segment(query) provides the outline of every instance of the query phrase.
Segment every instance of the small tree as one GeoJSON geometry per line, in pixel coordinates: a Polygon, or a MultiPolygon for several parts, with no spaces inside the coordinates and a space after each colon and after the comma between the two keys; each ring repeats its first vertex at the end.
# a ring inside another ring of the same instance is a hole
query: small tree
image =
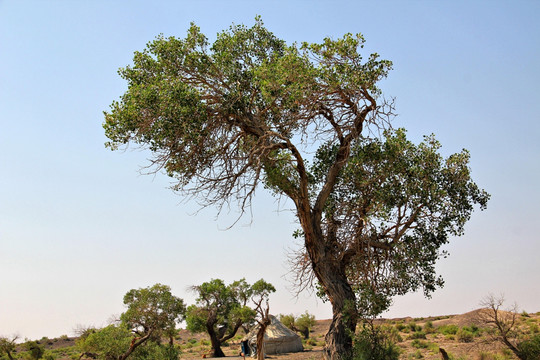
{"type": "Polygon", "coordinates": [[[530,336],[521,331],[518,325],[518,308],[517,304],[503,310],[505,299],[503,295],[497,297],[492,294],[488,294],[480,303],[484,308],[479,315],[479,320],[484,324],[492,329],[492,340],[502,343],[520,359],[525,360],[535,360],[540,359],[540,336],[530,336]]]}
{"type": "MultiPolygon", "coordinates": [[[[88,333],[77,341],[77,345],[82,353],[79,359],[86,358],[110,360],[118,360],[123,356],[130,347],[132,336],[130,331],[123,324],[112,324],[103,328],[88,333]]],[[[130,354],[133,353],[133,349],[130,354]]]]}
{"type": "Polygon", "coordinates": [[[365,321],[360,330],[354,337],[353,354],[352,360],[399,360],[400,350],[391,340],[388,334],[384,333],[381,328],[374,325],[372,321],[365,321]]]}
{"type": "MultiPolygon", "coordinates": [[[[112,324],[100,330],[90,330],[84,332],[85,337],[80,341],[79,346],[83,352],[82,356],[96,356],[108,360],[124,360],[134,353],[137,349],[150,340],[152,340],[153,346],[160,351],[161,336],[169,336],[174,331],[176,324],[184,319],[186,309],[183,300],[172,295],[168,286],[157,284],[151,287],[130,290],[124,297],[124,304],[128,309],[121,314],[119,324],[112,324]]],[[[144,352],[149,349],[145,349],[138,352],[144,352]]]]}
{"type": "Polygon", "coordinates": [[[28,354],[31,360],[32,359],[37,360],[42,358],[45,351],[44,346],[40,344],[36,341],[26,341],[28,342],[24,343],[24,347],[28,352],[28,354]]]}
{"type": "Polygon", "coordinates": [[[306,310],[306,312],[298,316],[296,320],[296,326],[298,329],[298,331],[302,333],[305,339],[308,339],[311,331],[316,322],[315,320],[315,316],[311,314],[309,314],[306,310]]]}
{"type": "Polygon", "coordinates": [[[0,354],[4,353],[5,354],[6,354],[9,360],[14,360],[12,353],[16,352],[16,341],[18,340],[18,336],[12,336],[11,338],[5,337],[0,337],[0,354]]]}
{"type": "Polygon", "coordinates": [[[257,316],[256,320],[259,325],[259,328],[257,332],[256,342],[257,346],[257,356],[258,360],[264,360],[265,355],[264,344],[264,336],[267,326],[270,325],[271,321],[269,313],[269,295],[276,291],[273,285],[264,281],[265,280],[261,279],[252,285],[252,298],[257,316]]]}
{"type": "Polygon", "coordinates": [[[220,346],[226,341],[234,337],[238,330],[243,324],[252,320],[256,313],[246,305],[253,293],[252,287],[243,279],[239,280],[227,285],[220,279],[213,279],[198,286],[193,286],[192,290],[198,294],[195,305],[188,306],[186,318],[187,329],[193,332],[207,332],[210,338],[213,357],[224,357],[225,355],[220,346]]]}
{"type": "Polygon", "coordinates": [[[301,334],[305,338],[303,339],[308,339],[310,334],[311,330],[316,323],[314,315],[310,314],[307,311],[296,318],[293,314],[285,315],[280,315],[279,317],[281,322],[290,329],[301,334]]]}

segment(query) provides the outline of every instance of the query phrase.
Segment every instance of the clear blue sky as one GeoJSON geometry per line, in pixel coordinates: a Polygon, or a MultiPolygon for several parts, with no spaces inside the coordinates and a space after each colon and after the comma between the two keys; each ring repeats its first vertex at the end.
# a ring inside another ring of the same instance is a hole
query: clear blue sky
{"type": "Polygon", "coordinates": [[[297,227],[291,212],[277,212],[278,204],[262,190],[257,195],[251,224],[249,217],[229,231],[224,230],[231,222],[226,216],[216,221],[214,208],[195,215],[196,203],[185,203],[168,188],[170,182],[164,175],[142,176],[137,172],[149,154],[140,151],[112,152],[103,147],[102,113],[127,87],[115,71],[131,62],[132,55],[159,34],[183,37],[191,21],[195,21],[210,38],[233,22],[251,25],[256,14],[260,14],[268,28],[284,40],[317,42],[328,36],[336,38],[347,32],[362,32],[367,40],[367,51],[375,51],[394,62],[394,69],[383,85],[386,96],[395,96],[398,115],[395,125],[407,127],[410,137],[418,140],[425,134],[436,133],[446,155],[464,148],[471,150],[473,175],[477,183],[493,195],[487,211],[474,213],[463,237],[454,239],[446,248],[452,254],[437,266],[447,285],[429,300],[415,294],[398,299],[386,316],[424,316],[466,312],[478,307],[479,300],[489,292],[502,293],[528,311],[540,311],[540,244],[537,226],[540,220],[540,26],[540,2],[536,1],[80,1],[0,1],[0,335],[19,334],[30,339],[71,333],[76,324],[103,325],[111,315],[123,312],[122,297],[129,289],[163,283],[171,286],[174,293],[191,303],[194,297],[185,288],[216,277],[231,281],[245,276],[250,283],[262,277],[275,285],[278,291],[271,299],[271,313],[301,313],[306,309],[320,318],[330,318],[330,308],[307,293],[295,300],[288,290],[286,250],[293,245],[291,234],[297,227]]]}

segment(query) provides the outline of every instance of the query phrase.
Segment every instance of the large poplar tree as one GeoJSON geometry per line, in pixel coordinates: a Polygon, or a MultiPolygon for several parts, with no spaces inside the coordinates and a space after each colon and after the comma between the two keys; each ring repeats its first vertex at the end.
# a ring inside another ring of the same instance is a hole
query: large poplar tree
{"type": "Polygon", "coordinates": [[[319,44],[287,44],[275,36],[257,19],[253,27],[234,25],[219,34],[212,45],[196,25],[192,25],[184,39],[158,37],[141,52],[135,52],[134,64],[120,70],[120,74],[128,83],[128,89],[106,114],[104,126],[111,150],[132,143],[150,149],[154,171],[164,171],[176,180],[174,189],[188,197],[195,196],[206,205],[222,206],[236,201],[241,211],[249,207],[256,188],[261,187],[292,200],[301,229],[297,234],[304,240],[295,265],[300,283],[317,285],[332,304],[333,320],[326,338],[325,357],[335,359],[347,355],[351,349],[351,338],[359,316],[377,313],[388,307],[392,296],[422,287],[427,294],[442,282],[435,276],[434,263],[441,256],[440,247],[452,236],[461,234],[475,203],[484,208],[489,196],[470,179],[467,151],[444,158],[438,153],[439,145],[432,136],[417,146],[408,141],[403,130],[392,131],[393,103],[384,98],[377,84],[387,76],[392,64],[376,55],[361,56],[364,40],[361,35],[347,34],[338,39],[325,39],[319,44]]]}

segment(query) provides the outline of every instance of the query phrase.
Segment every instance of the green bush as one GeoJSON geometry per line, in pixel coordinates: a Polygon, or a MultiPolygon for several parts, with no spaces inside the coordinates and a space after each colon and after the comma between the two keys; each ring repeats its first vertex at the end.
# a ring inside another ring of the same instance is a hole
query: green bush
{"type": "Polygon", "coordinates": [[[29,358],[37,360],[42,358],[44,354],[45,350],[43,346],[37,341],[29,341],[24,344],[24,348],[28,351],[29,358]]]}
{"type": "Polygon", "coordinates": [[[423,341],[418,339],[415,339],[411,344],[414,348],[421,349],[425,349],[429,347],[429,343],[427,341],[423,341]]]}
{"type": "Polygon", "coordinates": [[[398,330],[396,327],[388,325],[381,325],[380,330],[387,336],[390,341],[394,343],[398,343],[403,341],[403,339],[398,330]]]}
{"type": "Polygon", "coordinates": [[[426,339],[426,333],[422,331],[417,331],[413,333],[407,338],[412,339],[426,339]]]}
{"type": "Polygon", "coordinates": [[[43,357],[44,360],[56,360],[56,357],[52,352],[46,351],[43,357]]]}
{"type": "Polygon", "coordinates": [[[210,345],[210,341],[209,340],[201,339],[199,343],[200,343],[201,346],[206,346],[210,345]]]}
{"type": "Polygon", "coordinates": [[[423,329],[426,334],[429,334],[435,332],[435,329],[432,322],[431,321],[427,321],[425,324],[423,329]]]}
{"type": "Polygon", "coordinates": [[[440,333],[446,335],[456,335],[459,329],[460,328],[456,325],[452,324],[448,325],[445,325],[441,326],[436,330],[440,333]]]}
{"type": "Polygon", "coordinates": [[[473,342],[474,338],[474,333],[464,328],[458,330],[456,335],[458,340],[458,341],[466,343],[473,342]]]}
{"type": "Polygon", "coordinates": [[[521,359],[530,360],[536,360],[540,359],[540,335],[536,335],[525,341],[520,342],[517,347],[523,357],[521,359]]]}
{"type": "Polygon", "coordinates": [[[364,325],[360,332],[355,336],[353,348],[353,360],[399,360],[400,351],[398,347],[389,340],[388,336],[383,333],[380,328],[369,325],[364,325]]]}

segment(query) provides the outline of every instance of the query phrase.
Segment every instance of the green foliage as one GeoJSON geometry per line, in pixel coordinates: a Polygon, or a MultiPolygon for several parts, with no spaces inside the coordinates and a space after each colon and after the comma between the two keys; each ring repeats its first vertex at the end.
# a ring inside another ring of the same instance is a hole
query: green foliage
{"type": "MultiPolygon", "coordinates": [[[[125,354],[130,347],[131,342],[133,338],[131,331],[127,328],[125,324],[115,325],[114,324],[95,331],[82,340],[77,344],[81,352],[85,352],[97,354],[99,359],[116,359],[125,354]]],[[[173,346],[160,344],[156,338],[157,341],[148,341],[137,347],[129,357],[138,360],[177,360],[181,350],[177,346],[173,346]]]]}
{"type": "MultiPolygon", "coordinates": [[[[261,183],[274,194],[290,198],[296,206],[307,248],[298,258],[314,265],[312,269],[300,266],[300,278],[313,275],[310,270],[332,274],[353,290],[347,293],[350,316],[371,318],[389,307],[393,296],[422,288],[427,296],[443,283],[435,271],[435,261],[446,254],[439,250],[452,236],[461,235],[476,203],[485,209],[489,196],[472,181],[469,168],[469,154],[466,150],[443,159],[439,153],[440,145],[432,135],[417,145],[407,140],[404,130],[387,131],[393,112],[393,103],[386,101],[377,85],[392,68],[392,63],[374,53],[364,57],[361,53],[365,40],[361,35],[346,34],[338,39],[325,38],[321,43],[288,45],[265,28],[259,17],[253,26],[234,25],[219,34],[212,45],[196,25],[192,24],[184,38],[158,37],[134,56],[133,64],[119,70],[120,76],[127,81],[127,90],[105,115],[104,129],[109,141],[106,145],[113,150],[131,143],[147,148],[152,152],[151,164],[175,179],[174,189],[187,196],[195,195],[206,205],[217,205],[220,212],[224,205],[237,201],[241,211],[250,206],[253,194],[261,183]],[[338,266],[325,259],[340,259],[338,266]]],[[[198,304],[188,314],[188,327],[201,330],[201,319],[208,318],[208,305],[198,304]]],[[[324,296],[335,297],[342,293],[330,283],[319,284],[324,296]]],[[[227,327],[238,322],[216,314],[217,322],[227,327]]],[[[230,305],[225,302],[226,313],[231,314],[230,305]]],[[[237,319],[247,317],[247,313],[235,315],[237,319]]]]}
{"type": "Polygon", "coordinates": [[[183,300],[172,295],[169,287],[161,284],[156,284],[151,287],[130,290],[124,297],[124,305],[128,308],[119,318],[127,328],[147,334],[151,332],[156,336],[174,331],[177,323],[183,320],[186,310],[183,300]]]}
{"type": "Polygon", "coordinates": [[[131,339],[131,334],[125,325],[110,325],[108,326],[87,335],[88,336],[77,343],[77,345],[82,352],[96,353],[99,356],[104,359],[116,359],[127,351],[130,345],[131,339]]]}
{"type": "Polygon", "coordinates": [[[523,360],[529,360],[540,359],[540,335],[535,335],[527,339],[522,341],[518,343],[517,347],[523,360]]]}
{"type": "Polygon", "coordinates": [[[203,339],[202,338],[199,342],[201,346],[206,346],[210,345],[210,342],[207,340],[203,339]]]}
{"type": "Polygon", "coordinates": [[[168,286],[157,284],[151,287],[129,290],[124,297],[124,305],[128,308],[120,317],[121,322],[117,325],[113,324],[101,329],[88,328],[83,330],[76,344],[81,352],[97,354],[100,359],[116,359],[129,356],[136,359],[178,359],[179,349],[171,346],[161,345],[161,336],[171,336],[175,329],[176,323],[182,320],[186,311],[183,300],[172,295],[168,286]]]}
{"type": "Polygon", "coordinates": [[[416,331],[412,333],[411,333],[408,338],[411,339],[426,339],[426,333],[422,331],[416,331]]]}
{"type": "Polygon", "coordinates": [[[317,346],[318,342],[315,339],[309,338],[305,340],[305,344],[313,346],[317,346]]]}
{"type": "Polygon", "coordinates": [[[399,360],[400,350],[396,345],[390,341],[388,337],[381,329],[365,323],[362,328],[356,336],[355,335],[353,346],[353,360],[399,360]]]}
{"type": "Polygon", "coordinates": [[[540,329],[539,325],[535,323],[531,323],[530,325],[529,323],[529,329],[531,333],[536,334],[540,333],[540,329]]]}
{"type": "Polygon", "coordinates": [[[51,356],[55,359],[79,359],[81,353],[80,349],[76,346],[65,346],[67,347],[62,347],[51,349],[46,350],[45,355],[44,353],[44,358],[47,358],[47,356],[51,357],[51,356]]]}
{"type": "Polygon", "coordinates": [[[426,334],[430,334],[435,332],[436,331],[434,327],[432,322],[431,321],[427,321],[425,324],[423,329],[426,334]]]}
{"type": "Polygon", "coordinates": [[[53,352],[49,351],[45,351],[44,356],[43,354],[43,359],[46,360],[56,360],[56,357],[53,352]]]}
{"type": "Polygon", "coordinates": [[[151,342],[146,343],[142,346],[137,348],[136,352],[131,356],[136,360],[178,360],[181,353],[180,348],[175,345],[166,345],[151,341],[151,342]]]}
{"type": "Polygon", "coordinates": [[[218,332],[218,327],[226,326],[227,332],[233,332],[236,327],[252,320],[255,315],[254,311],[247,306],[247,302],[252,294],[252,289],[243,278],[227,286],[221,279],[214,279],[192,288],[198,293],[197,303],[188,307],[186,317],[187,329],[193,332],[207,332],[206,324],[209,318],[212,320],[211,325],[216,333],[218,332]]]}
{"type": "Polygon", "coordinates": [[[465,328],[462,328],[458,330],[456,334],[458,341],[466,343],[469,343],[474,341],[474,336],[475,336],[473,332],[465,328]]]}
{"type": "Polygon", "coordinates": [[[44,354],[45,350],[43,345],[36,341],[28,341],[23,344],[24,349],[26,350],[28,355],[30,359],[34,359],[37,360],[42,358],[44,354]]]}
{"type": "Polygon", "coordinates": [[[252,324],[257,313],[247,305],[248,301],[255,298],[266,299],[271,292],[275,291],[274,287],[262,279],[256,282],[252,285],[248,284],[244,279],[239,280],[227,285],[220,279],[213,279],[191,288],[198,294],[196,304],[188,306],[186,317],[187,329],[193,332],[207,332],[212,340],[212,344],[215,356],[219,356],[221,351],[220,347],[222,343],[234,337],[241,325],[248,324],[252,324]]]}
{"type": "Polygon", "coordinates": [[[458,341],[463,342],[470,342],[474,341],[474,337],[476,337],[480,336],[482,331],[477,325],[473,324],[469,326],[465,326],[459,329],[456,333],[456,334],[458,341]]]}
{"type": "Polygon", "coordinates": [[[296,326],[302,333],[302,331],[308,333],[308,334],[316,323],[315,317],[313,314],[309,314],[306,310],[306,312],[298,316],[296,320],[296,326]]]}
{"type": "Polygon", "coordinates": [[[293,314],[283,315],[285,314],[280,314],[279,313],[278,318],[280,321],[282,323],[288,328],[294,331],[295,320],[295,316],[293,314]]]}
{"type": "MultiPolygon", "coordinates": [[[[468,167],[469,155],[466,150],[445,159],[438,153],[440,145],[433,136],[427,137],[418,146],[407,140],[404,130],[387,131],[383,139],[361,139],[353,143],[350,157],[340,174],[326,208],[327,217],[339,221],[343,229],[358,228],[364,229],[366,239],[391,237],[388,230],[403,226],[404,217],[416,227],[401,238],[393,240],[392,255],[379,258],[386,276],[382,277],[375,271],[372,279],[367,276],[372,259],[360,256],[351,261],[356,275],[350,275],[350,281],[357,290],[358,307],[364,310],[366,316],[374,316],[388,308],[392,296],[422,287],[427,295],[443,282],[435,277],[434,265],[440,254],[439,247],[448,242],[449,236],[461,235],[474,203],[485,205],[489,196],[470,181],[470,172],[468,167]],[[361,208],[361,219],[347,215],[361,208]]],[[[332,144],[318,149],[311,171],[316,183],[323,181],[337,155],[338,145],[332,144]]],[[[378,250],[386,255],[387,242],[382,242],[378,250]]],[[[338,233],[339,238],[347,238],[348,233],[338,233]]]]}
{"type": "Polygon", "coordinates": [[[301,333],[305,339],[309,339],[309,334],[316,323],[315,316],[306,311],[306,312],[296,317],[292,314],[286,315],[280,314],[278,317],[281,322],[287,327],[293,331],[301,333]]]}
{"type": "Polygon", "coordinates": [[[414,339],[411,344],[414,348],[422,349],[426,349],[429,347],[429,343],[426,341],[425,341],[418,339],[414,339]]]}
{"type": "Polygon", "coordinates": [[[403,341],[403,339],[396,327],[389,325],[381,325],[379,328],[382,333],[387,337],[390,342],[394,343],[398,343],[403,341]]]}
{"type": "Polygon", "coordinates": [[[450,324],[448,325],[443,325],[437,328],[437,331],[442,334],[447,335],[456,335],[459,329],[458,325],[450,324]]]}
{"type": "Polygon", "coordinates": [[[272,293],[276,291],[275,287],[271,284],[267,282],[262,279],[261,279],[257,281],[251,286],[251,296],[252,300],[257,297],[262,298],[266,298],[272,293]]]}
{"type": "Polygon", "coordinates": [[[0,337],[0,356],[5,354],[7,358],[8,357],[11,356],[16,350],[17,345],[16,344],[17,337],[15,336],[11,338],[4,337],[0,337]]]}

